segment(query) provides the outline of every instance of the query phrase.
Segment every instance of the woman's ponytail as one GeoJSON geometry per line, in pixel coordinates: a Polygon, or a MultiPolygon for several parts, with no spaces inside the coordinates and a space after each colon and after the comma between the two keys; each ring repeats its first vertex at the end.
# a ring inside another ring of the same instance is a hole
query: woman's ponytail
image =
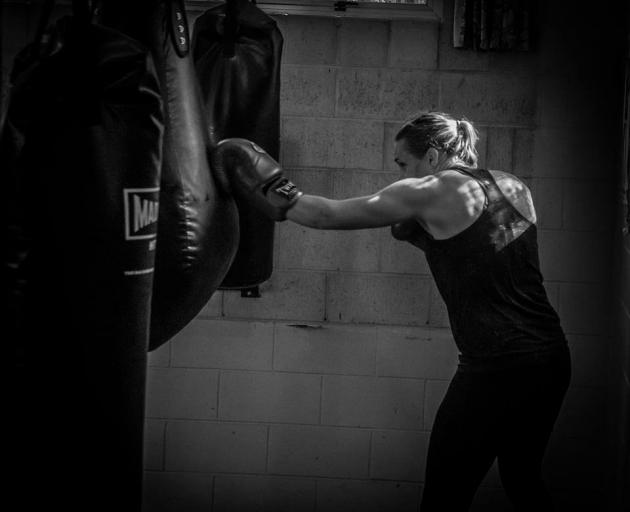
{"type": "Polygon", "coordinates": [[[430,147],[444,151],[453,164],[460,164],[470,167],[476,167],[478,156],[475,148],[479,137],[477,132],[472,123],[465,119],[457,120],[447,114],[440,112],[425,112],[416,115],[405,123],[397,134],[395,140],[404,139],[410,152],[420,159],[430,147]]]}

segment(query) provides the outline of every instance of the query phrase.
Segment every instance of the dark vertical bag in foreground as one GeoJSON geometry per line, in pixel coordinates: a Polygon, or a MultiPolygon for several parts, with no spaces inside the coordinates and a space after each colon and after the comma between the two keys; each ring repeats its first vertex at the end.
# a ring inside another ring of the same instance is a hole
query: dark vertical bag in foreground
{"type": "Polygon", "coordinates": [[[101,19],[104,24],[114,27],[143,42],[151,49],[161,86],[164,104],[165,126],[158,234],[150,342],[150,349],[155,349],[170,339],[195,317],[211,297],[227,273],[237,248],[239,232],[236,203],[222,185],[221,178],[213,174],[208,158],[210,142],[205,120],[204,108],[191,56],[186,15],[183,0],[109,0],[103,6],[101,19]]]}
{"type": "Polygon", "coordinates": [[[152,59],[145,47],[128,37],[75,16],[58,21],[50,45],[38,56],[36,45],[23,54],[20,69],[15,68],[8,112],[2,136],[0,160],[4,182],[2,224],[8,245],[4,253],[3,272],[11,315],[8,325],[13,358],[12,399],[8,420],[11,425],[9,466],[11,479],[7,501],[14,510],[112,511],[121,510],[140,511],[142,497],[143,441],[146,366],[155,250],[163,127],[162,101],[152,59]]]}
{"type": "MultiPolygon", "coordinates": [[[[207,123],[214,144],[223,139],[236,137],[251,140],[260,146],[275,159],[279,159],[280,122],[279,117],[280,69],[283,39],[275,21],[261,10],[247,0],[229,0],[227,3],[207,11],[196,19],[193,43],[193,52],[196,71],[199,78],[206,109],[207,123]]],[[[234,261],[221,285],[222,289],[246,289],[264,282],[271,276],[273,264],[274,223],[241,198],[236,200],[240,217],[240,242],[234,261]]]]}

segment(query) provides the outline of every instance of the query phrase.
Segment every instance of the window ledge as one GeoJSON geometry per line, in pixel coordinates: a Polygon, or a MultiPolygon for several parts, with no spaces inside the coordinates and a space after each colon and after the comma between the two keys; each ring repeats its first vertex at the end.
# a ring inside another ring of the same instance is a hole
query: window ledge
{"type": "MultiPolygon", "coordinates": [[[[400,20],[434,22],[441,22],[441,0],[435,0],[428,5],[406,5],[402,4],[374,5],[361,4],[348,6],[345,11],[334,11],[334,1],[330,0],[327,4],[319,2],[308,5],[300,4],[297,0],[293,3],[271,2],[258,0],[257,5],[261,10],[271,15],[328,17],[341,18],[385,20],[400,20]]],[[[210,8],[222,4],[222,1],[186,0],[186,8],[192,13],[205,11],[210,8]]]]}

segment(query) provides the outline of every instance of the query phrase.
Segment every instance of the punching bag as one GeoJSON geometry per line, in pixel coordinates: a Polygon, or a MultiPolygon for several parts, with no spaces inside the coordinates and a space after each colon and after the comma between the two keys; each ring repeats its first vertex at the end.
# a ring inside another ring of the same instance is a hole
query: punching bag
{"type": "Polygon", "coordinates": [[[3,228],[9,247],[4,253],[3,276],[13,316],[10,327],[13,361],[10,448],[10,507],[19,510],[109,511],[114,510],[140,511],[142,495],[145,380],[156,235],[163,130],[162,101],[152,58],[143,45],[113,30],[91,24],[84,11],[58,21],[43,52],[37,43],[22,54],[19,69],[14,69],[7,116],[0,144],[0,157],[4,186],[3,228]]]}
{"type": "MultiPolygon", "coordinates": [[[[228,3],[209,10],[197,18],[194,29],[193,52],[196,71],[199,78],[206,110],[206,121],[214,143],[226,138],[246,138],[264,148],[274,159],[279,160],[279,112],[280,66],[283,39],[275,21],[248,0],[228,0],[228,3]]],[[[274,223],[244,200],[236,198],[240,219],[240,240],[235,259],[219,288],[247,290],[265,281],[271,276],[273,264],[274,223]]]]}
{"type": "Polygon", "coordinates": [[[139,0],[131,4],[126,0],[109,0],[102,8],[103,23],[114,26],[145,42],[151,49],[161,85],[164,104],[165,126],[157,247],[151,322],[150,349],[155,349],[170,339],[197,315],[210,298],[225,276],[235,255],[238,243],[238,212],[234,201],[211,170],[208,159],[209,139],[201,95],[190,52],[190,42],[186,15],[183,0],[139,0]]]}

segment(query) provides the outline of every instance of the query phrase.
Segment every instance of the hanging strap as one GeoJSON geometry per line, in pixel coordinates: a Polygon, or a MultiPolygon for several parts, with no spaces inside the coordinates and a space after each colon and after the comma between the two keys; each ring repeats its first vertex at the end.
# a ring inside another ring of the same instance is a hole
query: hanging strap
{"type": "Polygon", "coordinates": [[[170,14],[169,30],[176,53],[181,58],[186,57],[190,50],[190,35],[184,1],[182,0],[170,0],[168,2],[170,14]]]}

